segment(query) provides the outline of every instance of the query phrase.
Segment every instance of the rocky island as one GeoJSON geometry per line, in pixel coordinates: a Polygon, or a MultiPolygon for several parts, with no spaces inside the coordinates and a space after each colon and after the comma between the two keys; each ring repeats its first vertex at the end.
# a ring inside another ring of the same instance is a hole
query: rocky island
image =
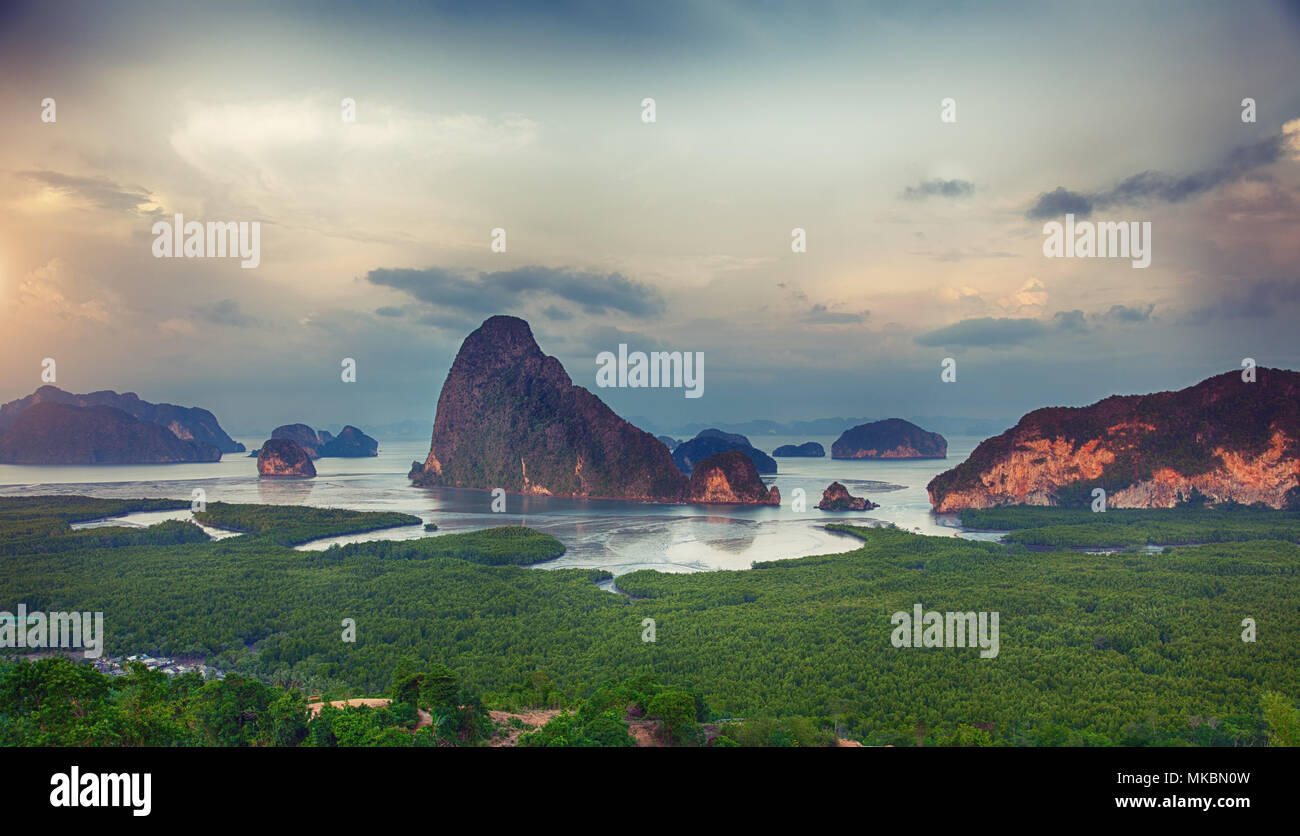
{"type": "Polygon", "coordinates": [[[698,462],[722,452],[739,451],[749,457],[760,474],[777,474],[777,464],[771,457],[754,447],[744,435],[729,433],[716,429],[706,429],[697,434],[694,438],[679,445],[673,450],[672,457],[675,464],[683,473],[690,475],[698,462]]]}
{"type": "Polygon", "coordinates": [[[1186,389],[1143,395],[1112,396],[1084,408],[1043,408],[1026,414],[1012,429],[981,443],[964,463],[936,477],[927,485],[932,505],[939,512],[1014,504],[1089,506],[1094,488],[1104,489],[1108,508],[1169,508],[1191,497],[1194,490],[1212,502],[1263,503],[1274,508],[1300,508],[1300,373],[1260,367],[1255,382],[1244,382],[1239,371],[1218,375],[1186,389]]]}
{"type": "Polygon", "coordinates": [[[31,465],[68,464],[145,464],[219,461],[223,453],[212,444],[180,438],[167,428],[148,421],[143,421],[124,411],[110,406],[80,406],[52,401],[40,401],[22,410],[8,426],[0,431],[0,462],[31,465]]]}
{"type": "Polygon", "coordinates": [[[905,420],[895,418],[859,425],[844,431],[832,446],[832,459],[859,459],[946,458],[947,443],[943,436],[923,429],[905,420]]]}
{"type": "MultiPolygon", "coordinates": [[[[138,421],[161,426],[180,440],[198,444],[196,451],[205,450],[205,444],[214,447],[221,453],[244,452],[245,446],[231,438],[220,426],[214,415],[208,410],[196,407],[185,407],[164,403],[153,403],[142,400],[134,392],[118,393],[109,389],[83,394],[70,393],[51,385],[44,385],[25,397],[0,405],[0,430],[5,430],[13,426],[22,414],[38,404],[52,403],[76,407],[109,407],[125,413],[138,421]]],[[[148,462],[158,451],[143,450],[135,459],[139,462],[148,462]]],[[[183,459],[189,461],[207,461],[206,452],[195,452],[198,458],[183,459]]],[[[133,458],[123,448],[113,455],[133,458]]],[[[67,463],[51,461],[34,463],[67,463]]]]}
{"type": "Polygon", "coordinates": [[[378,441],[354,426],[346,424],[336,437],[323,430],[319,432],[322,443],[319,454],[324,458],[337,457],[355,458],[362,457],[374,457],[378,455],[378,441]]]}
{"type": "Polygon", "coordinates": [[[844,485],[838,482],[832,482],[825,490],[822,498],[817,507],[821,510],[828,511],[862,511],[880,507],[865,498],[852,496],[844,485]]]}
{"type": "Polygon", "coordinates": [[[424,462],[413,462],[409,477],[415,485],[469,488],[548,496],[629,499],[679,503],[694,501],[753,503],[770,501],[768,490],[759,498],[742,465],[724,459],[700,477],[693,489],[662,442],[624,420],[587,389],[574,385],[558,360],[541,352],[526,321],[512,316],[492,316],[464,340],[440,392],[428,457],[424,462]]]}
{"type": "Polygon", "coordinates": [[[767,488],[762,481],[750,458],[743,451],[733,450],[713,455],[698,463],[693,470],[686,493],[686,502],[707,504],[718,503],[734,504],[739,503],[780,505],[781,498],[778,487],[767,488]]]}
{"type": "Polygon", "coordinates": [[[811,441],[798,445],[781,445],[771,452],[773,457],[823,457],[826,455],[824,447],[820,443],[811,441]]]}
{"type": "Polygon", "coordinates": [[[288,440],[293,442],[297,445],[312,459],[320,458],[319,447],[323,444],[319,434],[309,426],[301,423],[278,426],[271,433],[271,440],[288,440]]]}
{"type": "Polygon", "coordinates": [[[258,454],[257,465],[260,478],[310,478],[316,476],[316,471],[310,456],[304,448],[293,440],[284,438],[272,438],[263,444],[258,454]]]}
{"type": "MultiPolygon", "coordinates": [[[[272,431],[271,439],[284,439],[294,441],[313,459],[336,457],[356,458],[361,457],[373,457],[378,455],[378,441],[354,426],[346,424],[336,437],[325,430],[314,430],[306,424],[298,423],[278,427],[272,431]]],[[[259,451],[255,451],[251,454],[257,456],[259,451]]]]}

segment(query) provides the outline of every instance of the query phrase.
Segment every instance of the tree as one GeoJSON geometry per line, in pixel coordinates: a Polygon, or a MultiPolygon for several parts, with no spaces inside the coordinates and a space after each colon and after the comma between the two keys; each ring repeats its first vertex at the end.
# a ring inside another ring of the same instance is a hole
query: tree
{"type": "Polygon", "coordinates": [[[272,727],[272,745],[291,747],[299,745],[307,735],[308,721],[305,697],[300,691],[289,690],[284,692],[271,703],[269,710],[272,727]]]}
{"type": "Polygon", "coordinates": [[[665,691],[652,697],[646,707],[648,715],[659,720],[661,724],[661,732],[666,739],[674,743],[683,744],[697,742],[699,734],[696,719],[696,704],[693,696],[681,691],[665,691]]]}
{"type": "Polygon", "coordinates": [[[1261,702],[1264,718],[1270,730],[1269,744],[1273,746],[1283,746],[1292,747],[1300,745],[1300,711],[1281,693],[1270,691],[1261,695],[1261,702]]]}

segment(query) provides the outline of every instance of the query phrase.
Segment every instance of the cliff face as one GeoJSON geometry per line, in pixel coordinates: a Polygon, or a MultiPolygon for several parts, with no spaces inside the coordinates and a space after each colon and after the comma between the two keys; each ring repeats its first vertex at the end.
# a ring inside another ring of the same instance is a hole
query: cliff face
{"type": "Polygon", "coordinates": [[[780,491],[774,486],[769,489],[764,485],[751,459],[743,451],[733,450],[712,455],[695,465],[687,489],[686,496],[687,502],[698,503],[757,504],[780,505],[780,491]]]}
{"type": "Polygon", "coordinates": [[[305,423],[278,426],[271,434],[271,439],[284,439],[293,441],[301,447],[311,459],[334,457],[370,457],[378,455],[378,442],[355,426],[346,425],[336,437],[325,430],[314,430],[305,423]]]}
{"type": "Polygon", "coordinates": [[[1257,368],[1255,383],[1242,382],[1239,372],[1229,372],[1180,391],[1107,398],[1088,407],[1039,409],[1024,416],[1015,427],[980,444],[965,463],[934,478],[928,486],[931,503],[940,512],[1014,504],[1047,505],[1088,505],[1093,487],[1106,490],[1108,507],[1172,507],[1195,490],[1217,502],[1265,503],[1278,509],[1300,500],[1300,372],[1257,368]]]}
{"type": "Polygon", "coordinates": [[[272,431],[271,438],[275,440],[288,440],[292,441],[304,450],[309,457],[313,459],[320,458],[319,448],[323,444],[317,432],[307,425],[299,423],[277,427],[272,431]]]}
{"type": "Polygon", "coordinates": [[[244,452],[245,447],[232,439],[220,426],[214,415],[208,410],[195,407],[183,407],[170,404],[156,404],[141,400],[135,393],[118,393],[106,390],[83,394],[68,393],[54,386],[46,385],[37,389],[33,394],[0,406],[0,430],[12,426],[23,412],[40,403],[55,403],[81,407],[106,406],[123,411],[139,420],[165,427],[179,439],[214,446],[222,453],[244,452]]]}
{"type": "Polygon", "coordinates": [[[833,482],[825,490],[822,498],[817,507],[821,510],[832,511],[861,511],[873,509],[880,506],[863,497],[853,497],[842,483],[833,482]]]}
{"type": "Polygon", "coordinates": [[[744,435],[727,433],[714,429],[705,429],[694,438],[679,445],[673,449],[672,458],[679,470],[689,475],[698,463],[721,452],[732,451],[740,451],[750,458],[759,473],[773,474],[777,473],[777,464],[770,456],[753,447],[744,435]]]}
{"type": "Polygon", "coordinates": [[[308,478],[316,476],[316,470],[307,451],[300,445],[291,439],[273,438],[263,444],[259,452],[257,461],[259,478],[308,478]]]}
{"type": "Polygon", "coordinates": [[[0,461],[17,464],[133,464],[219,461],[223,453],[213,445],[179,438],[166,428],[151,422],[139,420],[124,411],[108,406],[79,406],[51,401],[43,401],[29,405],[19,413],[8,427],[0,431],[0,461]]]}
{"type": "Polygon", "coordinates": [[[372,457],[378,455],[378,442],[354,426],[347,425],[340,432],[338,436],[333,436],[322,430],[319,434],[322,444],[319,450],[321,457],[372,457]]]}
{"type": "Polygon", "coordinates": [[[890,458],[946,458],[947,440],[937,433],[929,432],[907,421],[900,419],[888,419],[857,426],[843,432],[832,446],[832,459],[890,458]]]}
{"type": "Polygon", "coordinates": [[[525,320],[494,315],[464,340],[439,396],[429,455],[423,464],[415,462],[409,475],[414,484],[484,489],[500,488],[511,492],[540,495],[681,501],[688,480],[674,466],[667,448],[655,438],[620,418],[592,393],[573,384],[557,359],[541,353],[525,320]]]}

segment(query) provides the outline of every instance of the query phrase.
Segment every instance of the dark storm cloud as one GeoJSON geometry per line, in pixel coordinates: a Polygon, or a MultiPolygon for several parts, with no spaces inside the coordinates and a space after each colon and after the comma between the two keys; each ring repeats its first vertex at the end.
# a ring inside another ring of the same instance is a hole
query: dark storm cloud
{"type": "Polygon", "coordinates": [[[250,327],[258,323],[257,319],[243,312],[238,303],[231,299],[224,299],[217,302],[195,307],[194,312],[197,318],[214,324],[238,327],[250,327]]]}
{"type": "Polygon", "coordinates": [[[965,320],[917,336],[913,339],[918,345],[937,347],[1003,347],[1012,346],[1043,335],[1048,329],[1038,320],[1026,318],[996,318],[984,317],[965,320]]]}
{"type": "Polygon", "coordinates": [[[101,177],[81,177],[48,170],[16,172],[18,177],[80,198],[99,208],[136,214],[154,214],[157,210],[146,213],[140,213],[137,207],[141,204],[149,203],[153,200],[147,192],[122,186],[111,180],[101,177]]]}
{"type": "Polygon", "coordinates": [[[627,278],[619,273],[578,272],[565,268],[552,268],[530,266],[508,271],[480,274],[481,280],[490,287],[516,294],[532,293],[547,294],[581,305],[584,311],[591,314],[602,314],[611,309],[639,317],[652,316],[663,312],[665,305],[659,293],[649,286],[627,278]]]}
{"type": "Polygon", "coordinates": [[[521,301],[530,296],[555,298],[578,305],[588,314],[601,314],[614,310],[636,317],[651,317],[664,312],[665,304],[661,295],[650,286],[628,278],[617,272],[603,273],[537,266],[528,266],[510,270],[478,273],[433,267],[424,269],[376,269],[367,273],[366,280],[373,284],[399,290],[422,302],[476,316],[488,315],[518,308],[521,301]]]}
{"type": "Polygon", "coordinates": [[[933,179],[914,186],[907,187],[903,196],[907,199],[916,200],[934,196],[949,198],[959,198],[971,196],[974,191],[974,184],[968,181],[957,179],[949,180],[933,179]]]}
{"type": "Polygon", "coordinates": [[[1300,304],[1300,278],[1283,279],[1268,278],[1252,280],[1240,280],[1228,283],[1210,303],[1191,311],[1181,322],[1188,324],[1204,324],[1213,320],[1236,319],[1256,319],[1270,317],[1282,312],[1291,315],[1300,304]]]}
{"type": "Polygon", "coordinates": [[[1101,318],[1123,323],[1134,323],[1149,322],[1155,305],[1149,304],[1144,308],[1140,308],[1117,304],[1112,306],[1101,318]]]}
{"type": "Polygon", "coordinates": [[[1082,334],[1091,331],[1087,321],[1107,320],[1126,323],[1147,321],[1154,306],[1148,306],[1145,310],[1116,304],[1107,313],[1087,315],[1080,309],[1056,312],[1049,323],[1030,318],[972,318],[916,336],[913,341],[918,345],[934,347],[1008,347],[1053,334],[1082,334]]]}
{"type": "Polygon", "coordinates": [[[1064,331],[1077,332],[1084,332],[1088,330],[1085,321],[1083,311],[1077,310],[1056,312],[1053,318],[1057,327],[1064,331]]]}
{"type": "Polygon", "coordinates": [[[1040,220],[1070,214],[1083,218],[1090,215],[1093,207],[1092,201],[1083,195],[1058,186],[1054,191],[1040,194],[1035,205],[1028,210],[1027,215],[1031,220],[1040,220]]]}
{"type": "Polygon", "coordinates": [[[489,315],[499,311],[504,301],[492,298],[480,280],[467,273],[431,267],[421,270],[405,268],[393,269],[382,268],[370,271],[365,279],[375,285],[389,287],[403,292],[419,301],[475,315],[489,315]]]}
{"type": "Polygon", "coordinates": [[[1282,134],[1255,143],[1235,148],[1215,166],[1186,175],[1173,175],[1149,170],[1130,176],[1109,189],[1087,195],[1058,186],[1055,190],[1040,194],[1035,204],[1025,213],[1032,221],[1072,214],[1082,218],[1089,216],[1094,209],[1156,201],[1171,203],[1179,203],[1200,195],[1222,184],[1241,180],[1257,169],[1282,159],[1287,146],[1282,134]]]}

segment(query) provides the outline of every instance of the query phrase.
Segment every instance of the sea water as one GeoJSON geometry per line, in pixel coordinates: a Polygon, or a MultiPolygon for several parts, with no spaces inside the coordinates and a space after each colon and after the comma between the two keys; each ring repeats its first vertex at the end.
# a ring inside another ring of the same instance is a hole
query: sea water
{"type": "MultiPolygon", "coordinates": [[[[767,453],[781,445],[817,441],[828,451],[825,458],[778,458],[778,475],[763,478],[781,489],[782,506],[690,506],[606,500],[581,500],[507,495],[505,512],[493,513],[490,491],[413,487],[406,478],[412,461],[426,458],[428,441],[382,441],[378,457],[317,459],[317,478],[302,480],[259,480],[255,458],[240,453],[225,454],[220,462],[159,465],[0,466],[0,495],[77,494],[108,498],[162,497],[190,500],[194,488],[203,488],[207,501],[301,505],[409,513],[438,525],[438,532],[429,535],[420,524],[311,542],[299,548],[323,549],[332,544],[379,539],[406,539],[502,525],[526,525],[551,534],[565,544],[567,553],[542,568],[582,567],[604,569],[616,574],[642,569],[676,572],[750,568],[754,562],[843,552],[857,547],[854,539],[824,529],[828,522],[895,526],[927,535],[990,538],[991,534],[962,531],[953,515],[935,515],[931,510],[925,485],[936,475],[964,461],[981,438],[950,436],[947,459],[879,460],[835,460],[828,457],[834,438],[834,437],[751,436],[752,444],[767,453]],[[865,512],[822,512],[815,507],[831,481],[841,481],[854,496],[864,496],[881,507],[865,512]],[[794,511],[795,488],[805,491],[806,509],[794,511]]],[[[187,518],[188,511],[129,515],[110,521],[114,524],[144,525],[166,518],[187,518]]],[[[251,451],[261,440],[240,439],[251,451]]]]}

